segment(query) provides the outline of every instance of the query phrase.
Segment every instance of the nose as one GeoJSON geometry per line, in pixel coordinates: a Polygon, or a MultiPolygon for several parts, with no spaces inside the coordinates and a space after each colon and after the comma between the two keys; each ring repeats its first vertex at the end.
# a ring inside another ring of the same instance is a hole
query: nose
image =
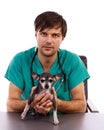
{"type": "Polygon", "coordinates": [[[46,39],[47,43],[51,43],[52,40],[52,36],[50,35],[48,35],[46,39]]]}
{"type": "Polygon", "coordinates": [[[49,85],[47,83],[45,86],[45,89],[48,89],[49,87],[49,85]]]}

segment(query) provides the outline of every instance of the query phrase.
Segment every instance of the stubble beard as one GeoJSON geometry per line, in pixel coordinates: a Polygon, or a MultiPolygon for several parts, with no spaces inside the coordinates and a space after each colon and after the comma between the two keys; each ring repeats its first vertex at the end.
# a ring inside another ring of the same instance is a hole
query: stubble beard
{"type": "Polygon", "coordinates": [[[54,51],[48,54],[49,53],[43,53],[45,52],[41,51],[41,54],[45,57],[49,58],[54,56],[56,53],[56,51],[54,51]]]}

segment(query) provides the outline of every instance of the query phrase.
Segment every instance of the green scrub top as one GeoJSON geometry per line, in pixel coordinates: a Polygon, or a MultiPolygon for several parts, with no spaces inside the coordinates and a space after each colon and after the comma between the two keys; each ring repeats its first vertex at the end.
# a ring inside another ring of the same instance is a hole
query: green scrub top
{"type": "MultiPolygon", "coordinates": [[[[61,80],[60,78],[58,81],[54,86],[56,90],[57,94],[57,97],[64,100],[71,100],[71,97],[70,90],[75,87],[82,82],[86,80],[90,77],[86,68],[84,64],[77,54],[76,56],[76,54],[66,50],[60,49],[59,51],[60,63],[62,68],[61,69],[58,60],[58,56],[56,59],[50,69],[49,72],[54,75],[62,73],[62,69],[66,77],[62,76],[61,80]],[[64,78],[64,82],[63,80],[64,78]]],[[[20,98],[24,100],[29,98],[31,91],[31,90],[33,86],[37,86],[38,82],[39,81],[34,80],[34,85],[32,84],[32,80],[31,75],[30,68],[32,61],[32,59],[35,53],[36,47],[34,47],[19,53],[17,54],[16,54],[10,63],[5,74],[5,78],[6,78],[15,85],[23,91],[23,92],[20,98]]],[[[37,54],[33,62],[32,67],[33,72],[40,74],[44,72],[43,68],[38,58],[38,56],[37,54]]]]}

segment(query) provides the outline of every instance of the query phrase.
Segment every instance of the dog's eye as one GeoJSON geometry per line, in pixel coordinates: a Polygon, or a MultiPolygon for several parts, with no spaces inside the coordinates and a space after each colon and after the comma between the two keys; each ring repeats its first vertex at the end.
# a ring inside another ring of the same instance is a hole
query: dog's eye
{"type": "Polygon", "coordinates": [[[51,83],[54,81],[51,79],[48,81],[51,83]]]}
{"type": "Polygon", "coordinates": [[[45,80],[43,79],[39,80],[43,83],[45,80]]]}

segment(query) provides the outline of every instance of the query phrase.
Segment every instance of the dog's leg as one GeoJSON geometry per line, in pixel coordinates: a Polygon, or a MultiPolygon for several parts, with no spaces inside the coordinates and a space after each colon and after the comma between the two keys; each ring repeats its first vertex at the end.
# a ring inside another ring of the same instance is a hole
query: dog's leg
{"type": "Polygon", "coordinates": [[[24,119],[30,107],[31,106],[27,103],[29,102],[27,102],[25,107],[24,110],[21,115],[21,119],[24,119]]]}
{"type": "Polygon", "coordinates": [[[56,102],[54,90],[52,88],[53,100],[53,117],[54,123],[55,125],[59,124],[59,122],[57,114],[57,103],[56,102]]]}
{"type": "Polygon", "coordinates": [[[34,100],[35,92],[36,89],[35,89],[28,100],[24,109],[21,115],[21,119],[24,119],[27,113],[30,108],[30,106],[33,100],[34,100]]]}
{"type": "Polygon", "coordinates": [[[53,115],[54,123],[55,125],[59,124],[59,121],[57,115],[57,107],[55,99],[53,102],[55,103],[53,103],[54,105],[53,115]]]}

